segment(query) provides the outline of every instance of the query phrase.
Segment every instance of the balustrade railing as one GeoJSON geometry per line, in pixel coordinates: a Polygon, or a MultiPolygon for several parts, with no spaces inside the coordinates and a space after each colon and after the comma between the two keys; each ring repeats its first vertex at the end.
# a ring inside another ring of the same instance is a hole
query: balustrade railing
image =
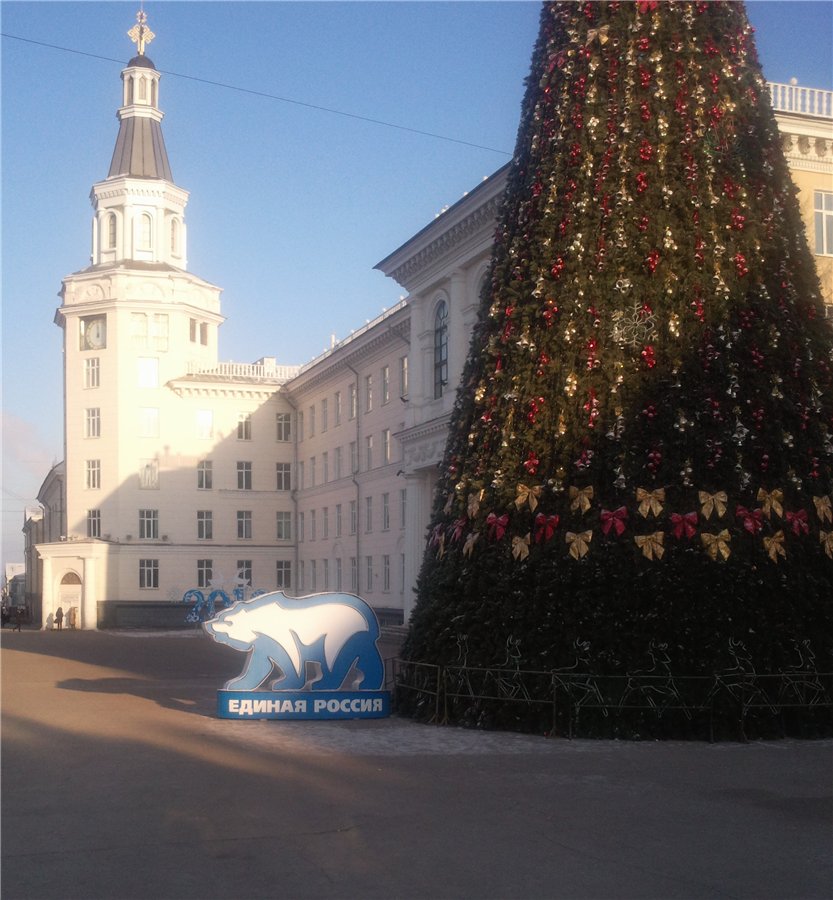
{"type": "Polygon", "coordinates": [[[773,109],[777,112],[786,112],[824,118],[833,118],[833,91],[819,89],[784,83],[769,82],[770,95],[773,109]]]}
{"type": "Polygon", "coordinates": [[[204,366],[194,363],[188,363],[187,374],[234,379],[242,378],[269,381],[286,381],[297,375],[300,366],[237,363],[233,362],[223,362],[210,366],[204,366]]]}

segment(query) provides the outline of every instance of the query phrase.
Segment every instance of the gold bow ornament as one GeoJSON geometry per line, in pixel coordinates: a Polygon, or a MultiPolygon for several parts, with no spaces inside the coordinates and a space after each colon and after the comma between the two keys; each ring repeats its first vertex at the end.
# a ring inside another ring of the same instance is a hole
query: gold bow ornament
{"type": "Polygon", "coordinates": [[[664,532],[657,531],[651,534],[641,535],[636,535],[634,539],[638,547],[642,550],[643,554],[648,560],[661,559],[664,553],[664,532]]]}
{"type": "Polygon", "coordinates": [[[594,495],[594,489],[592,485],[580,489],[575,486],[570,486],[569,490],[570,504],[571,511],[579,510],[583,513],[587,512],[590,508],[592,499],[594,495]]]}
{"type": "Polygon", "coordinates": [[[833,559],[833,530],[829,531],[820,530],[819,534],[820,540],[827,556],[833,559]]]}
{"type": "Polygon", "coordinates": [[[783,517],[783,501],[784,497],[782,489],[775,489],[769,492],[762,488],[758,489],[757,499],[761,502],[764,515],[769,519],[773,511],[778,517],[783,517]]]}
{"type": "Polygon", "coordinates": [[[813,500],[818,518],[822,523],[827,522],[833,522],[833,509],[831,509],[831,499],[827,494],[819,497],[814,496],[813,500]]]}
{"type": "Polygon", "coordinates": [[[609,39],[609,25],[606,25],[599,28],[589,29],[587,33],[587,38],[585,46],[591,44],[597,37],[601,45],[606,44],[609,39]]]}
{"type": "Polygon", "coordinates": [[[521,561],[525,559],[529,556],[529,549],[531,537],[530,533],[527,533],[524,537],[516,536],[513,538],[512,547],[512,554],[515,560],[521,561]]]}
{"type": "Polygon", "coordinates": [[[475,545],[479,538],[479,532],[471,532],[466,538],[462,549],[462,553],[465,558],[468,558],[472,553],[475,545]]]}
{"type": "Polygon", "coordinates": [[[784,546],[785,536],[783,530],[780,530],[770,537],[763,537],[763,543],[766,551],[769,557],[772,561],[777,563],[779,556],[786,558],[786,550],[784,546]]]}
{"type": "Polygon", "coordinates": [[[732,553],[729,544],[732,537],[726,528],[716,534],[707,532],[701,533],[701,539],[706,551],[711,559],[716,560],[720,557],[726,561],[732,553]]]}
{"type": "Polygon", "coordinates": [[[592,530],[588,530],[580,533],[567,532],[564,539],[569,546],[569,553],[575,559],[579,559],[587,554],[593,534],[592,530]]]}
{"type": "Polygon", "coordinates": [[[541,492],[541,486],[530,487],[520,482],[517,486],[517,496],[515,500],[516,509],[520,510],[524,505],[528,503],[530,510],[534,512],[538,505],[538,498],[541,492]]]}
{"type": "Polygon", "coordinates": [[[701,515],[708,520],[714,511],[718,518],[722,518],[726,511],[728,497],[726,491],[719,491],[712,494],[705,491],[699,491],[698,494],[701,505],[701,515]]]}
{"type": "Polygon", "coordinates": [[[650,491],[643,488],[637,488],[636,495],[636,499],[639,504],[638,511],[641,516],[646,519],[650,512],[656,517],[661,514],[665,500],[665,488],[660,488],[650,491]]]}
{"type": "Polygon", "coordinates": [[[480,508],[480,504],[483,496],[483,492],[482,490],[478,492],[473,492],[469,494],[467,502],[467,514],[470,519],[476,518],[480,508]]]}

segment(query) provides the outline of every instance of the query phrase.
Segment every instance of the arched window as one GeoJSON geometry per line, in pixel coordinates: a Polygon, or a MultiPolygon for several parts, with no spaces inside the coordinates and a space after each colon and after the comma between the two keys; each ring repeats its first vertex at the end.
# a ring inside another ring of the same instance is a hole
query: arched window
{"type": "Polygon", "coordinates": [[[152,220],[150,215],[145,213],[140,216],[138,239],[140,249],[151,249],[152,245],[152,220]]]}
{"type": "Polygon", "coordinates": [[[139,86],[138,99],[141,101],[146,101],[147,97],[147,87],[145,78],[139,78],[139,86]]]}
{"type": "Polygon", "coordinates": [[[434,399],[442,398],[444,388],[448,381],[448,308],[445,301],[441,300],[436,309],[434,320],[434,399]]]}
{"type": "Polygon", "coordinates": [[[157,105],[157,84],[155,80],[151,82],[151,105],[155,108],[157,105]]]}
{"type": "Polygon", "coordinates": [[[173,256],[179,256],[179,221],[176,219],[172,219],[170,229],[170,249],[173,256]]]}
{"type": "Polygon", "coordinates": [[[107,217],[107,249],[113,249],[116,247],[117,233],[117,228],[116,217],[114,213],[110,213],[107,217]]]}

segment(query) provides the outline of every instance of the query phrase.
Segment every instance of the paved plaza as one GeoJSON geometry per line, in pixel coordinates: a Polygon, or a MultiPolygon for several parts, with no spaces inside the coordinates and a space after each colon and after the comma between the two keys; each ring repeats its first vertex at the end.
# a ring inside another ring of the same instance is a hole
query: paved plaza
{"type": "Polygon", "coordinates": [[[2,633],[2,897],[6,900],[125,898],[241,898],[635,898],[829,898],[833,893],[831,826],[833,822],[833,741],[788,741],[746,744],[596,742],[426,726],[401,719],[336,722],[226,721],[214,717],[217,688],[242,668],[243,656],[195,631],[182,634],[43,632],[2,633]]]}

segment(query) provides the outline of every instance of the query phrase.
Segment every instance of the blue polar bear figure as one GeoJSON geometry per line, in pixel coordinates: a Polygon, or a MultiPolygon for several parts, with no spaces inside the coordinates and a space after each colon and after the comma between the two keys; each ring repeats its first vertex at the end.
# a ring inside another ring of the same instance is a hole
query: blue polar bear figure
{"type": "Polygon", "coordinates": [[[325,593],[290,599],[280,590],[245,601],[238,601],[203,624],[204,630],[218,642],[249,653],[242,675],[225,683],[224,690],[256,691],[270,676],[277,665],[283,676],[272,684],[272,690],[339,690],[354,665],[362,673],[361,690],[379,690],[384,680],[384,665],[376,644],[379,634],[378,620],[372,608],[358,596],[342,593],[325,593]],[[307,663],[317,664],[322,675],[312,682],[307,676],[307,663]]]}

